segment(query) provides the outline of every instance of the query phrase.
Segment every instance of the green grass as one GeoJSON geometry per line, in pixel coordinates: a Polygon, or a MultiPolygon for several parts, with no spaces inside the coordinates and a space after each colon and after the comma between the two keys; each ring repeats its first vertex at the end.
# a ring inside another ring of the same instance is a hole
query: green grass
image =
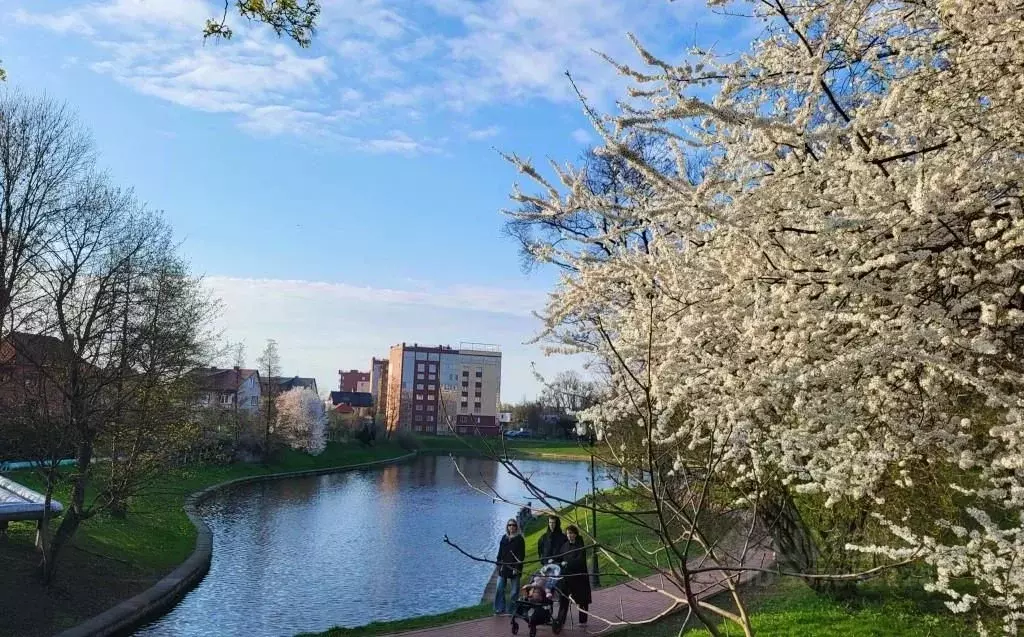
{"type": "MultiPolygon", "coordinates": [[[[818,595],[798,579],[773,580],[767,587],[745,588],[742,592],[756,634],[789,637],[880,637],[894,635],[905,637],[950,637],[975,634],[962,619],[954,617],[919,589],[892,588],[877,584],[864,587],[862,595],[852,600],[840,601],[818,595]]],[[[634,627],[617,634],[623,637],[677,637],[686,613],[681,613],[651,625],[634,627]]],[[[732,623],[718,625],[722,632],[730,637],[742,636],[742,631],[732,623]]],[[[706,637],[711,634],[704,628],[693,628],[684,632],[689,637],[706,637]]],[[[713,602],[730,607],[728,600],[721,596],[713,602]]]]}
{"type": "MultiPolygon", "coordinates": [[[[558,440],[528,440],[514,439],[504,441],[504,448],[511,451],[514,457],[525,458],[542,458],[546,457],[590,459],[591,448],[574,441],[558,440]]],[[[443,436],[418,436],[417,440],[422,450],[430,452],[458,453],[484,453],[490,448],[500,452],[502,448],[502,440],[495,438],[483,438],[443,436]]],[[[601,447],[594,447],[595,451],[599,452],[601,447]]]]}
{"type": "MultiPolygon", "coordinates": [[[[185,559],[193,551],[196,532],[182,508],[186,496],[203,488],[228,480],[250,476],[342,466],[397,457],[407,452],[393,443],[380,443],[370,448],[354,443],[330,443],[322,455],[313,456],[290,450],[282,451],[270,464],[242,463],[226,466],[199,466],[170,471],[142,495],[133,498],[128,515],[123,520],[101,514],[86,521],[76,535],[74,542],[79,547],[153,571],[168,571],[185,559]]],[[[36,490],[43,486],[32,472],[19,472],[11,478],[36,490]]],[[[60,501],[67,502],[69,491],[65,485],[54,496],[60,501]]],[[[20,526],[32,529],[34,523],[11,523],[12,530],[20,526]]]]}

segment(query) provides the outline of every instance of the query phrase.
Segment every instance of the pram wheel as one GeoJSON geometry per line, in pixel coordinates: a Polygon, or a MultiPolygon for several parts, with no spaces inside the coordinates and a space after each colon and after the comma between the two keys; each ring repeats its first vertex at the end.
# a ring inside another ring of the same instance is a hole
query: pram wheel
{"type": "Polygon", "coordinates": [[[514,618],[511,623],[511,630],[513,635],[517,635],[519,631],[519,627],[518,622],[516,622],[514,618]]]}

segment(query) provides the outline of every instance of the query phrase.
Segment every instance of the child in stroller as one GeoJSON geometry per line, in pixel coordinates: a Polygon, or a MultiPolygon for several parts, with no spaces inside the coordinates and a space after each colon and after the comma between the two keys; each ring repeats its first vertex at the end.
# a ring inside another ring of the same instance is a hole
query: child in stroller
{"type": "Polygon", "coordinates": [[[551,624],[553,633],[559,634],[561,627],[551,621],[554,616],[553,605],[558,596],[557,587],[561,577],[560,567],[556,564],[548,564],[535,574],[528,585],[523,587],[522,592],[513,610],[511,622],[512,633],[517,635],[519,628],[517,617],[526,620],[529,627],[529,637],[536,637],[537,631],[537,626],[551,624]]]}

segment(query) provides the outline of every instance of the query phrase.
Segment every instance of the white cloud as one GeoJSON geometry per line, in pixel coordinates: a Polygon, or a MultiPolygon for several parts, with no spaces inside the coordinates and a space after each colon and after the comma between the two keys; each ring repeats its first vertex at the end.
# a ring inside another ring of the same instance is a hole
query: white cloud
{"type": "Polygon", "coordinates": [[[210,277],[205,283],[224,304],[220,323],[226,339],[245,342],[251,359],[255,358],[267,338],[275,338],[280,345],[284,375],[314,375],[322,392],[332,388],[337,382],[336,369],[367,368],[371,356],[386,356],[389,346],[402,342],[458,345],[462,342],[485,342],[499,345],[503,352],[503,398],[510,401],[537,394],[541,387],[531,373],[531,363],[536,363],[540,372],[548,376],[565,369],[581,367],[579,358],[545,357],[538,346],[525,345],[542,327],[529,313],[543,305],[545,292],[527,289],[509,289],[462,285],[438,286],[422,282],[405,289],[373,287],[324,282],[210,277]]]}
{"type": "Polygon", "coordinates": [[[593,140],[592,135],[587,131],[583,129],[579,128],[573,131],[571,135],[573,140],[581,144],[590,144],[593,140]]]}
{"type": "Polygon", "coordinates": [[[32,14],[20,9],[11,14],[13,19],[19,24],[39,27],[62,34],[73,33],[84,35],[92,35],[94,31],[88,22],[82,16],[73,13],[63,14],[32,14]]]}
{"type": "MultiPolygon", "coordinates": [[[[418,152],[435,145],[427,140],[403,139],[385,132],[411,120],[440,118],[448,128],[461,130],[464,113],[480,106],[537,99],[570,104],[578,98],[564,74],[570,71],[578,87],[599,105],[611,105],[612,97],[621,95],[623,80],[595,51],[623,60],[637,60],[625,35],[630,30],[660,51],[680,51],[680,35],[696,24],[715,26],[721,21],[696,0],[669,3],[664,0],[424,0],[419,4],[395,0],[325,0],[315,45],[304,51],[270,33],[268,29],[229,15],[236,36],[229,42],[201,40],[204,20],[218,15],[223,5],[207,0],[97,0],[56,12],[16,10],[11,14],[17,24],[88,37],[96,48],[90,69],[109,75],[136,91],[189,108],[231,115],[244,129],[262,134],[314,135],[341,141],[370,152],[418,152]]],[[[487,138],[491,129],[484,128],[468,134],[471,139],[487,138]]],[[[702,37],[719,39],[719,34],[702,29],[702,37]]]]}
{"type": "Polygon", "coordinates": [[[501,128],[497,126],[490,126],[480,129],[476,129],[470,130],[467,134],[468,138],[474,140],[483,140],[492,138],[500,134],[501,128]]]}

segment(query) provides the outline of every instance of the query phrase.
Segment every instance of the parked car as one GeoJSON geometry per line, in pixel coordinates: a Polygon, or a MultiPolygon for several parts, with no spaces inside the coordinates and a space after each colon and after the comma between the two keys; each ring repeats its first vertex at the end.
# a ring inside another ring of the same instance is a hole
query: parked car
{"type": "Polygon", "coordinates": [[[505,438],[532,438],[533,434],[529,430],[522,429],[514,431],[505,431],[505,438]]]}

